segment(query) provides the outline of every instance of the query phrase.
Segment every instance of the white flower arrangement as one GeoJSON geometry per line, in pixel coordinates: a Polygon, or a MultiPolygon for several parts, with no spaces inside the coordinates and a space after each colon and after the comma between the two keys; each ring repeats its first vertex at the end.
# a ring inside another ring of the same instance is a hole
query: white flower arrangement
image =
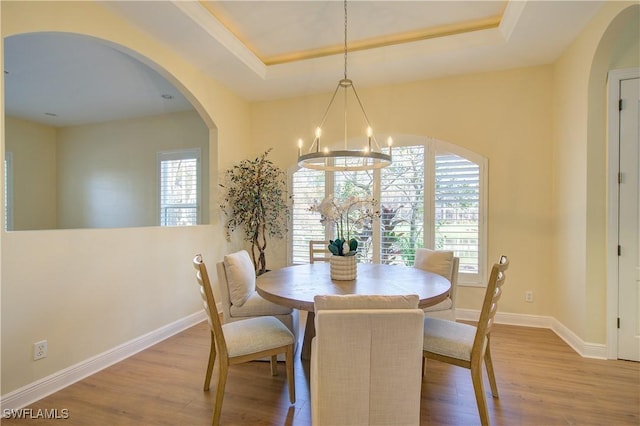
{"type": "Polygon", "coordinates": [[[377,204],[376,200],[370,197],[366,197],[362,198],[354,196],[350,196],[341,201],[334,198],[333,195],[329,195],[319,203],[316,200],[309,210],[320,213],[321,217],[320,221],[323,225],[332,224],[336,225],[338,237],[336,240],[330,240],[329,249],[333,255],[344,256],[354,256],[357,250],[358,242],[355,238],[351,238],[351,233],[355,225],[361,223],[367,218],[379,217],[381,213],[377,209],[377,204]]]}

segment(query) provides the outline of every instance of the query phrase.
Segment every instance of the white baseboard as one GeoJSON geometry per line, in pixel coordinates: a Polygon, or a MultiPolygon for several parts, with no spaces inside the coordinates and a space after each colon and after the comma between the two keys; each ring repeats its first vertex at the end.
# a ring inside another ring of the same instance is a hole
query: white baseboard
{"type": "Polygon", "coordinates": [[[604,359],[608,359],[607,352],[607,348],[606,344],[602,344],[587,342],[584,341],[580,338],[572,331],[563,324],[553,318],[551,329],[580,355],[586,358],[604,359]]]}
{"type": "MultiPolygon", "coordinates": [[[[541,328],[546,328],[551,330],[555,333],[571,347],[575,351],[581,356],[586,358],[607,359],[607,349],[606,344],[601,344],[585,342],[563,324],[553,317],[497,312],[495,319],[496,323],[502,324],[541,328]]],[[[477,321],[479,318],[479,311],[475,310],[463,309],[456,309],[456,319],[471,321],[477,321]]]]}
{"type": "MultiPolygon", "coordinates": [[[[200,311],[123,344],[110,350],[41,379],[0,397],[0,410],[22,408],[53,393],[102,370],[207,319],[204,311],[200,311]]],[[[496,317],[496,323],[503,324],[551,329],[573,349],[580,355],[587,358],[607,359],[607,345],[585,342],[569,329],[553,317],[497,312],[496,317]]],[[[477,321],[479,317],[479,310],[457,309],[456,318],[462,320],[477,321]]]]}
{"type": "Polygon", "coordinates": [[[71,366],[34,382],[0,397],[0,409],[2,413],[7,409],[17,409],[22,408],[55,392],[100,371],[172,336],[205,320],[206,314],[202,311],[190,315],[130,341],[79,363],[71,366]]]}

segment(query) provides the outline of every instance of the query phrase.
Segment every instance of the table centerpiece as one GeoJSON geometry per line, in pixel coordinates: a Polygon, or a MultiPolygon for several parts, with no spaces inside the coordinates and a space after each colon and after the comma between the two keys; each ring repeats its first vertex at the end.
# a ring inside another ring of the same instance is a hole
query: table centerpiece
{"type": "Polygon", "coordinates": [[[368,197],[362,197],[350,196],[342,200],[335,199],[333,195],[329,195],[320,203],[316,202],[310,207],[309,211],[320,213],[322,225],[334,225],[338,238],[329,241],[328,249],[331,253],[330,262],[330,270],[331,278],[335,280],[354,280],[357,275],[357,258],[358,240],[351,235],[355,225],[363,223],[365,219],[372,219],[380,216],[375,199],[368,197]]]}

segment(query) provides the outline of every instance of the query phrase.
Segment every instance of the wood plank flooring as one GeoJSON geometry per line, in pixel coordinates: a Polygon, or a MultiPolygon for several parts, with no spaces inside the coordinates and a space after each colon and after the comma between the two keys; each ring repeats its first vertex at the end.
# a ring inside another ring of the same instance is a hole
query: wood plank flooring
{"type": "MultiPolygon", "coordinates": [[[[622,361],[583,359],[550,330],[500,325],[496,325],[492,334],[492,352],[500,396],[495,400],[486,392],[492,425],[640,425],[640,363],[622,361]]],[[[69,418],[64,420],[2,419],[2,425],[60,424],[69,425],[209,425],[211,420],[215,390],[202,391],[209,345],[209,333],[207,323],[201,323],[134,356],[62,390],[29,406],[35,416],[38,409],[59,410],[67,409],[69,418]]],[[[271,377],[268,362],[254,362],[231,367],[222,410],[221,425],[310,425],[309,365],[296,356],[296,404],[289,404],[283,363],[279,363],[279,376],[271,377]]],[[[429,361],[422,388],[421,425],[477,425],[479,421],[469,370],[429,361]]],[[[217,373],[213,373],[212,384],[217,382],[217,373]]]]}

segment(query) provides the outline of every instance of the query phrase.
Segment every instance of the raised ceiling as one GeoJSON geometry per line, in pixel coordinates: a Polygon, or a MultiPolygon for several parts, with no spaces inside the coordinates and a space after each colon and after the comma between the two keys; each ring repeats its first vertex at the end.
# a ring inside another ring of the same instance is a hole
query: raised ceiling
{"type": "MultiPolygon", "coordinates": [[[[576,0],[570,1],[461,1],[352,1],[348,3],[348,39],[350,45],[370,44],[371,47],[349,53],[349,75],[360,87],[469,73],[553,63],[605,2],[576,0]]],[[[150,5],[145,2],[106,2],[106,6],[153,36],[172,46],[193,62],[248,100],[263,100],[330,91],[343,73],[344,12],[342,1],[164,1],[150,5]],[[315,57],[314,52],[338,47],[337,54],[315,57]],[[280,62],[279,58],[304,58],[309,53],[311,58],[280,62]]]]}
{"type": "MultiPolygon", "coordinates": [[[[258,2],[245,1],[228,2],[200,1],[201,5],[266,65],[285,63],[338,54],[342,56],[344,49],[344,5],[341,1],[321,2],[272,2],[268,5],[258,2]],[[269,13],[269,24],[265,27],[265,13],[269,13]]],[[[404,44],[431,38],[435,38],[499,27],[507,1],[445,2],[396,2],[354,2],[347,4],[348,24],[348,51],[368,50],[396,44],[404,44]]]]}
{"type": "MultiPolygon", "coordinates": [[[[569,1],[472,1],[349,1],[348,6],[348,73],[360,89],[369,86],[553,63],[575,38],[605,2],[573,0],[569,1]]],[[[342,1],[204,1],[102,1],[103,6],[169,47],[247,100],[258,101],[331,91],[343,74],[344,10],[342,1]]],[[[107,109],[116,99],[144,109],[144,103],[158,103],[157,92],[142,91],[130,84],[92,94],[86,101],[102,105],[107,109]]],[[[56,56],[42,55],[39,64],[30,64],[30,73],[42,73],[41,78],[73,82],[87,72],[87,63],[79,59],[67,64],[60,75],[52,75],[53,69],[44,61],[55,61],[56,56]]],[[[120,74],[124,65],[115,61],[111,71],[106,60],[94,79],[83,76],[83,85],[103,86],[103,75],[120,74]]],[[[142,65],[127,55],[118,55],[98,43],[98,49],[90,55],[104,54],[133,66],[142,65]]],[[[67,92],[47,92],[48,102],[62,107],[70,99],[67,92]]],[[[4,75],[9,97],[10,75],[4,75]]],[[[9,68],[15,64],[15,58],[4,62],[9,68]]],[[[15,89],[16,98],[24,88],[15,89]]],[[[178,95],[176,103],[185,100],[178,95]]]]}

